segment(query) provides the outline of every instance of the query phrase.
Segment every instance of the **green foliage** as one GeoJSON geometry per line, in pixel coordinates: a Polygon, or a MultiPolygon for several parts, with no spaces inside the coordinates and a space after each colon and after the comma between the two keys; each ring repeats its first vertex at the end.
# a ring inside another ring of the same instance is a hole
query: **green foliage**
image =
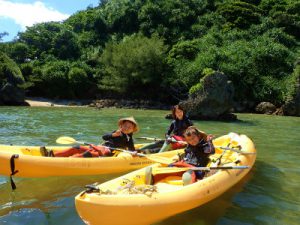
{"type": "Polygon", "coordinates": [[[1,87],[6,83],[10,83],[14,85],[19,85],[23,83],[24,83],[24,79],[20,70],[17,64],[5,54],[0,52],[0,87],[1,87]]]}
{"type": "Polygon", "coordinates": [[[80,49],[78,44],[77,35],[71,31],[66,29],[62,29],[53,40],[53,54],[60,59],[65,59],[63,60],[70,59],[77,59],[80,55],[80,49]]]}
{"type": "Polygon", "coordinates": [[[298,39],[299,41],[300,37],[300,17],[299,12],[295,12],[295,10],[300,9],[300,8],[299,4],[295,3],[293,4],[288,6],[284,12],[276,12],[273,14],[273,18],[275,22],[275,23],[278,27],[282,27],[287,33],[292,35],[298,39]]]}
{"type": "Polygon", "coordinates": [[[229,3],[221,5],[218,9],[219,13],[224,17],[227,23],[223,26],[228,27],[235,27],[239,28],[244,29],[248,28],[251,24],[258,24],[260,21],[261,14],[261,10],[257,7],[255,5],[251,4],[241,1],[234,1],[231,3],[229,3]]]}
{"type": "MultiPolygon", "coordinates": [[[[199,80],[208,72],[207,68],[225,73],[234,84],[236,101],[250,100],[254,102],[269,101],[279,105],[287,98],[289,86],[294,85],[293,64],[300,49],[299,41],[300,33],[300,1],[284,0],[136,0],[107,0],[99,2],[99,7],[90,7],[71,16],[64,22],[53,22],[37,24],[20,33],[15,41],[10,43],[0,43],[0,50],[18,63],[26,81],[27,93],[39,96],[74,98],[80,98],[100,96],[156,99],[159,98],[169,102],[186,98],[189,92],[193,93],[200,89],[199,80]]],[[[10,74],[20,74],[16,66],[10,63],[11,69],[10,74]]],[[[0,32],[0,39],[5,34],[0,32]]]]}
{"type": "Polygon", "coordinates": [[[27,28],[26,32],[20,33],[19,34],[19,41],[27,44],[29,47],[31,51],[30,53],[33,58],[37,57],[38,59],[42,53],[45,52],[50,52],[53,47],[53,41],[55,37],[61,30],[63,25],[57,22],[49,22],[47,23],[41,23],[27,28]]]}
{"type": "Polygon", "coordinates": [[[74,68],[71,68],[68,74],[69,84],[74,96],[78,98],[78,97],[87,96],[87,94],[89,87],[88,77],[87,74],[84,69],[76,67],[72,67],[74,68]]]}
{"type": "Polygon", "coordinates": [[[197,84],[192,86],[189,91],[189,94],[192,95],[196,93],[203,88],[203,85],[201,81],[204,77],[212,74],[216,72],[213,69],[209,68],[205,68],[202,72],[202,76],[203,76],[197,84]]]}
{"type": "Polygon", "coordinates": [[[70,66],[69,64],[63,61],[51,61],[43,66],[41,77],[42,82],[41,84],[43,92],[43,95],[54,98],[65,98],[72,97],[72,93],[71,93],[69,85],[68,74],[70,66]]]}
{"type": "Polygon", "coordinates": [[[191,41],[183,41],[176,43],[178,44],[173,45],[172,49],[169,51],[168,56],[169,61],[172,61],[172,59],[177,59],[175,60],[182,59],[191,60],[195,59],[196,56],[199,51],[197,41],[195,40],[191,41]]]}
{"type": "Polygon", "coordinates": [[[18,63],[23,63],[28,59],[30,58],[30,50],[27,44],[18,42],[20,43],[16,43],[12,46],[10,56],[18,63]]]}
{"type": "Polygon", "coordinates": [[[297,93],[297,88],[299,91],[300,79],[300,65],[299,60],[298,62],[295,66],[293,73],[285,80],[285,92],[283,93],[283,97],[286,102],[288,102],[295,98],[297,93]]]}
{"type": "Polygon", "coordinates": [[[162,80],[165,68],[164,61],[164,54],[165,48],[162,40],[156,37],[148,38],[138,35],[126,36],[121,43],[109,43],[106,47],[101,58],[106,70],[106,74],[102,81],[102,87],[106,89],[115,91],[134,97],[159,96],[159,93],[154,91],[158,89],[162,80]]]}
{"type": "Polygon", "coordinates": [[[81,45],[85,47],[91,46],[97,44],[102,44],[106,41],[108,33],[108,28],[107,23],[102,14],[99,10],[93,9],[89,9],[84,11],[80,11],[69,17],[66,21],[66,25],[67,25],[72,28],[75,33],[78,33],[81,45]]]}
{"type": "Polygon", "coordinates": [[[197,16],[203,15],[206,11],[206,7],[208,4],[206,0],[199,1],[197,0],[184,1],[178,0],[168,0],[164,1],[148,0],[142,7],[139,14],[140,28],[144,35],[149,36],[155,33],[164,38],[170,43],[176,43],[176,41],[184,39],[190,37],[190,28],[192,24],[196,22],[197,16]]]}

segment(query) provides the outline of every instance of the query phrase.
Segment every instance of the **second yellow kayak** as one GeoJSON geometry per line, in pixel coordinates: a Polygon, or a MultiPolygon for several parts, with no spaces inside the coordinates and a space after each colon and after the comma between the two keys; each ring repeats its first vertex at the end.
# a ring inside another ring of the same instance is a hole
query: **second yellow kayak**
{"type": "Polygon", "coordinates": [[[230,134],[221,137],[214,140],[214,146],[224,146],[224,147],[237,145],[241,147],[241,151],[236,152],[228,150],[222,155],[223,151],[221,148],[217,148],[217,153],[212,156],[212,159],[218,159],[222,154],[221,163],[219,166],[229,168],[227,169],[219,169],[209,172],[205,178],[189,185],[184,185],[180,175],[172,172],[184,170],[185,168],[162,167],[159,163],[130,173],[99,185],[90,186],[89,190],[83,192],[76,196],[75,201],[77,211],[85,223],[93,225],[101,224],[104,225],[142,225],[154,223],[176,214],[199,206],[219,196],[241,180],[249,171],[255,162],[256,156],[256,150],[252,141],[245,135],[230,134]],[[151,166],[153,176],[163,173],[167,173],[166,177],[150,185],[147,181],[147,170],[148,172],[151,166]]]}

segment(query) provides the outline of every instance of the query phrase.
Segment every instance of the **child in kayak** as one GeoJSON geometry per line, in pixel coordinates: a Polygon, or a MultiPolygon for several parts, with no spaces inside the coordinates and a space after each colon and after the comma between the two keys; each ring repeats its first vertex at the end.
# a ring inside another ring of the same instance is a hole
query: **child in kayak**
{"type": "Polygon", "coordinates": [[[134,151],[135,149],[132,136],[134,132],[138,132],[138,124],[132,116],[127,118],[121,118],[118,122],[119,129],[114,131],[111,133],[107,134],[102,137],[105,141],[103,145],[98,145],[98,146],[90,144],[88,147],[84,146],[76,146],[63,151],[55,152],[51,154],[45,149],[41,149],[41,150],[45,156],[62,157],[92,157],[109,156],[112,154],[110,148],[120,148],[129,150],[134,151]]]}
{"type": "MultiPolygon", "coordinates": [[[[215,149],[212,143],[212,135],[208,135],[198,129],[194,126],[189,126],[184,133],[185,140],[188,144],[185,150],[182,160],[173,163],[168,166],[172,167],[174,166],[179,167],[206,167],[210,160],[209,156],[215,153],[215,149]]],[[[184,185],[190,184],[196,182],[197,179],[202,179],[206,173],[202,171],[198,171],[188,170],[182,176],[183,181],[184,185]]],[[[153,183],[154,179],[156,182],[171,174],[159,174],[152,178],[151,171],[151,167],[148,167],[146,171],[146,179],[149,184],[153,183]]],[[[176,171],[177,175],[181,175],[182,172],[177,173],[176,171]]]]}
{"type": "Polygon", "coordinates": [[[119,129],[107,134],[103,135],[102,138],[105,141],[103,145],[108,146],[106,147],[120,148],[127,149],[132,151],[136,151],[135,150],[133,139],[133,133],[137,132],[139,128],[137,123],[133,117],[126,117],[128,118],[124,118],[120,119],[118,123],[119,129]]]}
{"type": "MultiPolygon", "coordinates": [[[[206,167],[210,160],[208,156],[215,153],[215,149],[212,142],[212,135],[208,135],[198,129],[194,126],[189,126],[184,133],[185,140],[188,144],[185,150],[185,152],[182,160],[171,164],[171,166],[184,167],[206,167]]],[[[189,170],[183,174],[182,178],[185,185],[187,184],[196,182],[197,179],[202,179],[206,173],[202,171],[197,171],[189,170]]]]}
{"type": "Polygon", "coordinates": [[[185,141],[184,136],[184,132],[188,127],[193,125],[192,121],[187,117],[183,109],[180,105],[175,105],[172,109],[172,116],[174,120],[172,122],[166,133],[166,140],[159,152],[163,152],[169,150],[171,143],[171,146],[173,150],[185,147],[185,144],[180,143],[180,140],[181,141],[185,141]],[[172,140],[175,140],[173,144],[172,140]],[[170,134],[174,133],[173,134],[173,135],[170,134]],[[175,141],[179,141],[179,142],[177,142],[175,141]]]}

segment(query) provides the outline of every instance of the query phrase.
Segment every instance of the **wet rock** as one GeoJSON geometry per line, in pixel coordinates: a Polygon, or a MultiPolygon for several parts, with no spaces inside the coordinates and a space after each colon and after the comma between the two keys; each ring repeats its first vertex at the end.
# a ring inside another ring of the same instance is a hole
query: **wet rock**
{"type": "Polygon", "coordinates": [[[259,103],[255,108],[255,111],[258,113],[271,115],[272,114],[276,111],[276,106],[269,102],[263,102],[259,103]]]}
{"type": "Polygon", "coordinates": [[[26,105],[25,100],[25,95],[24,90],[21,89],[10,83],[6,83],[0,90],[0,103],[1,101],[3,105],[26,105]]]}
{"type": "Polygon", "coordinates": [[[233,102],[234,88],[232,83],[224,73],[214,71],[213,73],[208,74],[201,79],[199,84],[197,90],[192,93],[186,101],[180,102],[181,106],[188,112],[190,119],[216,120],[237,120],[236,116],[231,116],[234,114],[230,114],[230,111],[233,107],[233,102]]]}
{"type": "Polygon", "coordinates": [[[90,107],[95,107],[99,109],[104,108],[109,108],[111,107],[120,108],[147,109],[168,109],[171,107],[168,105],[166,105],[162,103],[153,101],[145,100],[137,100],[113,99],[103,99],[99,100],[96,100],[89,104],[90,107]]]}
{"type": "Polygon", "coordinates": [[[283,116],[284,115],[283,108],[281,107],[279,108],[277,108],[275,112],[274,111],[273,115],[283,116]]]}

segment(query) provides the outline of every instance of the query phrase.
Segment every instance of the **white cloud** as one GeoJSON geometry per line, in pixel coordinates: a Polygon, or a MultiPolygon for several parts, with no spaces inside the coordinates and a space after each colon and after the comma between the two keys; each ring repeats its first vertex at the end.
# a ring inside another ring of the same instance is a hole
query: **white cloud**
{"type": "Polygon", "coordinates": [[[26,30],[26,26],[31,26],[36,23],[51,21],[61,21],[69,17],[69,15],[61,13],[58,11],[50,7],[46,7],[46,6],[43,2],[39,1],[35,1],[35,2],[31,4],[21,3],[15,3],[5,0],[0,0],[0,16],[7,18],[14,19],[15,23],[20,25],[22,29],[22,30],[26,30]]]}

